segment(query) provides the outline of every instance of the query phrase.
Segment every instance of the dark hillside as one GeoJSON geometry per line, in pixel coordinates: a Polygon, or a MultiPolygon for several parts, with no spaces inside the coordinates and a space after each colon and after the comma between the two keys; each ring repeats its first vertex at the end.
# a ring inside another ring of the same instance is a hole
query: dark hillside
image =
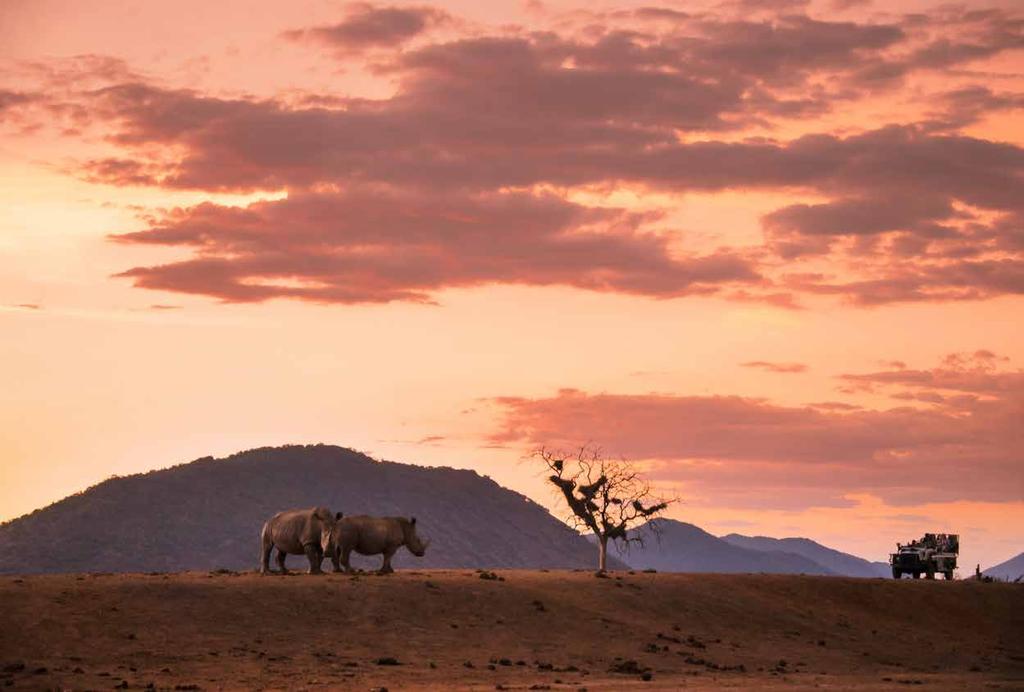
{"type": "Polygon", "coordinates": [[[657,519],[660,529],[660,539],[649,538],[643,548],[634,545],[622,558],[635,569],[653,569],[670,572],[761,573],[830,575],[831,571],[804,556],[792,553],[775,551],[767,552],[739,547],[712,535],[692,524],[666,519],[657,519]]]}
{"type": "Polygon", "coordinates": [[[869,578],[882,577],[887,578],[891,576],[891,569],[887,562],[873,562],[829,548],[807,538],[793,537],[781,539],[761,536],[745,536],[734,533],[721,537],[723,540],[739,547],[766,552],[786,552],[804,556],[838,575],[869,578]]]}
{"type": "Polygon", "coordinates": [[[1011,581],[1024,580],[1024,552],[1012,558],[985,570],[983,574],[1000,580],[1011,581]]]}
{"type": "MultiPolygon", "coordinates": [[[[222,568],[251,569],[257,565],[258,533],[264,520],[280,509],[321,505],[350,514],[416,515],[422,535],[434,540],[425,558],[418,559],[401,550],[396,557],[396,567],[428,567],[591,568],[597,559],[593,547],[531,500],[471,471],[376,461],[362,454],[335,446],[318,445],[255,449],[222,459],[204,458],[164,470],[108,480],[85,491],[0,526],[0,572],[161,571],[222,568]]],[[[289,558],[291,566],[298,569],[305,559],[298,556],[289,558]]],[[[358,563],[363,567],[380,565],[378,559],[358,563]]]]}

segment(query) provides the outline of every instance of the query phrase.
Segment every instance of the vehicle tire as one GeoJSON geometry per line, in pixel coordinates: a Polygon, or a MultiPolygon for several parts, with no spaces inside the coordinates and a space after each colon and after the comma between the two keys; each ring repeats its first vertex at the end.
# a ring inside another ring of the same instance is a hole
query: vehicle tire
{"type": "Polygon", "coordinates": [[[948,581],[953,580],[953,570],[947,570],[944,574],[946,580],[948,581]]]}
{"type": "Polygon", "coordinates": [[[913,578],[915,579],[919,579],[921,575],[921,573],[916,571],[914,572],[913,573],[913,578]]]}
{"type": "Polygon", "coordinates": [[[902,570],[899,569],[894,567],[893,569],[892,567],[892,575],[894,579],[901,579],[902,575],[902,570]]]}
{"type": "Polygon", "coordinates": [[[935,578],[935,572],[931,570],[928,570],[926,574],[926,578],[930,580],[934,580],[935,578]]]}

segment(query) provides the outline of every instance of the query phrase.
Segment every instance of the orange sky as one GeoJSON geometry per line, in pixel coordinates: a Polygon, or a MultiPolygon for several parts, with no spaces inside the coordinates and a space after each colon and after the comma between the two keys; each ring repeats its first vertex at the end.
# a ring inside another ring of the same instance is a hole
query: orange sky
{"type": "Polygon", "coordinates": [[[1006,560],[1024,547],[1024,371],[1024,126],[1024,16],[1010,3],[907,3],[899,15],[871,2],[616,4],[446,2],[426,4],[67,2],[14,0],[0,7],[0,520],[21,515],[103,479],[266,444],[330,441],[398,461],[474,468],[553,507],[553,497],[523,455],[536,445],[593,442],[646,464],[656,481],[684,499],[671,513],[715,532],[807,536],[872,559],[923,531],[959,531],[967,568],[1006,560]]]}

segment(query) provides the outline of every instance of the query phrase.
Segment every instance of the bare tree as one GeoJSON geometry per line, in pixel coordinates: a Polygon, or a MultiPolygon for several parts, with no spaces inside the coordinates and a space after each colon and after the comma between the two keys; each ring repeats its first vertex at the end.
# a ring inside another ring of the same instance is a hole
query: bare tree
{"type": "MultiPolygon", "coordinates": [[[[646,522],[660,514],[675,500],[656,497],[649,484],[628,460],[606,458],[598,447],[582,446],[571,455],[543,448],[536,450],[532,456],[543,461],[552,474],[548,479],[562,494],[571,512],[570,523],[577,529],[587,529],[595,535],[599,546],[599,572],[605,572],[607,565],[607,548],[610,540],[628,548],[630,543],[644,544],[643,531],[629,533],[630,528],[639,523],[646,522]]],[[[649,524],[650,528],[656,531],[656,524],[649,524]]]]}

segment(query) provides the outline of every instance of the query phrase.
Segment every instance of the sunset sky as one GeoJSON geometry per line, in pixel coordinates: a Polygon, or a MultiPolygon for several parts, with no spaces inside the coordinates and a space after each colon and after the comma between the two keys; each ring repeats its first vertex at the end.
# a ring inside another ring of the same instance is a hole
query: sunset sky
{"type": "Polygon", "coordinates": [[[0,3],[0,520],[11,519],[107,478],[263,445],[325,441],[396,461],[472,468],[553,508],[556,499],[525,454],[535,447],[592,443],[641,463],[658,486],[682,499],[670,515],[718,533],[801,535],[879,561],[899,541],[933,530],[961,533],[963,575],[1024,551],[1024,13],[1019,2],[722,1],[658,3],[486,2],[402,3],[6,0],[0,3]]]}

